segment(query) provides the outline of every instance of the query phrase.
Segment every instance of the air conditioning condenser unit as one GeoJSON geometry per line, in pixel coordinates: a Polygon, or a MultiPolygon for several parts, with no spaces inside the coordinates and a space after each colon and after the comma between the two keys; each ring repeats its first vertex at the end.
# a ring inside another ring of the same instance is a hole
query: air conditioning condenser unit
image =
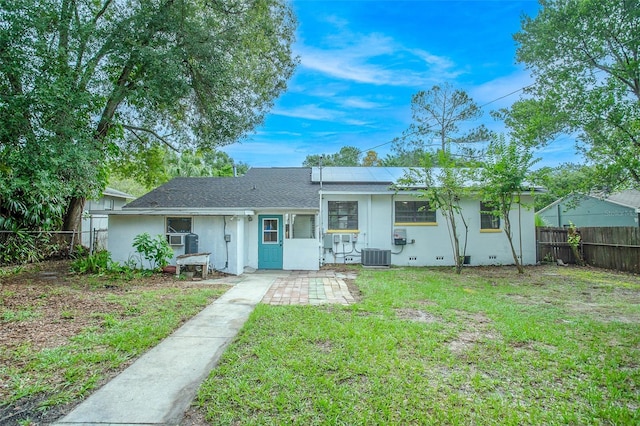
{"type": "Polygon", "coordinates": [[[387,250],[371,248],[362,248],[362,266],[390,266],[391,262],[391,251],[387,250]]]}

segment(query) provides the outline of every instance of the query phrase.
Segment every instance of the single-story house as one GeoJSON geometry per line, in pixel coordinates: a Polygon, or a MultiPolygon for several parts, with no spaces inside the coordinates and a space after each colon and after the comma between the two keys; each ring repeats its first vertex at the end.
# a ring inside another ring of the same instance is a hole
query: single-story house
{"type": "Polygon", "coordinates": [[[560,199],[538,211],[538,215],[548,226],[559,227],[568,227],[572,223],[578,227],[635,227],[640,226],[640,191],[631,189],[607,195],[582,195],[574,194],[560,199]]]}
{"type": "MultiPolygon", "coordinates": [[[[247,269],[318,270],[323,264],[360,263],[371,266],[402,265],[424,266],[455,265],[448,227],[440,212],[430,209],[426,201],[416,197],[417,189],[396,190],[392,186],[404,173],[403,168],[367,167],[252,168],[242,177],[176,178],[117,210],[109,212],[109,249],[115,261],[125,261],[136,256],[131,243],[137,234],[164,235],[174,248],[176,257],[186,253],[210,253],[209,268],[239,275],[247,269]]],[[[466,262],[471,265],[513,264],[513,258],[500,219],[488,214],[477,197],[460,200],[463,213],[469,226],[466,262]]],[[[511,214],[515,245],[524,264],[534,264],[536,260],[534,212],[524,206],[533,204],[530,194],[524,193],[522,205],[516,205],[511,214]]]]}
{"type": "Polygon", "coordinates": [[[81,224],[81,239],[82,245],[91,249],[107,249],[107,243],[108,217],[107,212],[115,210],[119,210],[128,202],[136,198],[133,195],[108,187],[102,192],[102,196],[96,200],[86,200],[84,212],[81,224]]]}

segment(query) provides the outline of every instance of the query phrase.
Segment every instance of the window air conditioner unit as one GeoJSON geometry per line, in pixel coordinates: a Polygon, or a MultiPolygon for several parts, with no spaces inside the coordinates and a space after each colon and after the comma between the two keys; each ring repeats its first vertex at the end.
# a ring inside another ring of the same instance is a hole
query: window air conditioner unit
{"type": "Polygon", "coordinates": [[[169,245],[174,246],[183,246],[184,244],[184,234],[170,234],[168,235],[169,245]]]}

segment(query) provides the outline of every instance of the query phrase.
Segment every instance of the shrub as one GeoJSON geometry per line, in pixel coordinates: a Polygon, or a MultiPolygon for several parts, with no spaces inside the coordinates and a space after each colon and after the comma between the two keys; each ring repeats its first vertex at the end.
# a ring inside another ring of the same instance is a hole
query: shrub
{"type": "Polygon", "coordinates": [[[25,229],[14,228],[13,230],[0,232],[0,261],[0,265],[9,265],[34,263],[53,258],[66,258],[69,254],[69,247],[68,238],[60,233],[44,231],[29,231],[25,229]]]}
{"type": "Polygon", "coordinates": [[[109,252],[105,250],[99,251],[92,254],[87,253],[87,250],[81,247],[77,247],[77,258],[71,263],[71,271],[84,274],[100,274],[108,272],[115,264],[111,259],[109,252]]]}
{"type": "Polygon", "coordinates": [[[147,260],[153,270],[160,269],[168,265],[170,260],[174,255],[173,249],[171,247],[168,243],[165,237],[161,235],[157,235],[156,238],[151,238],[148,233],[138,234],[134,239],[133,246],[139,254],[142,262],[142,259],[147,260]]]}

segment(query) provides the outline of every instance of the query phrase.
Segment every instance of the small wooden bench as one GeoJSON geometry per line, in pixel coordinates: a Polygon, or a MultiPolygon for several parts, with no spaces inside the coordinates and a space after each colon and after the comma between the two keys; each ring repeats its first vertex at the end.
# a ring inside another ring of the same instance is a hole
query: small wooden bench
{"type": "Polygon", "coordinates": [[[201,266],[202,268],[202,279],[206,279],[208,271],[209,265],[209,257],[211,253],[204,253],[196,253],[186,254],[180,255],[176,257],[176,275],[180,275],[180,270],[182,266],[192,265],[201,266]]]}

